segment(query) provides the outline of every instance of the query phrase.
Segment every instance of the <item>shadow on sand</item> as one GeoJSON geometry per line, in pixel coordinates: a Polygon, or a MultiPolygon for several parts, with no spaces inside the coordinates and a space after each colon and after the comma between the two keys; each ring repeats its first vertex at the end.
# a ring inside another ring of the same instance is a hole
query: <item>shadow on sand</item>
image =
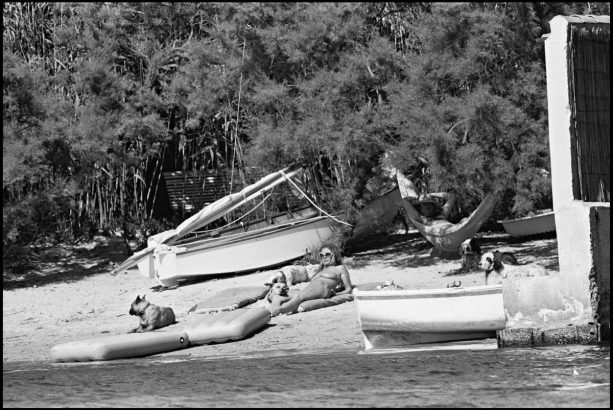
{"type": "Polygon", "coordinates": [[[419,232],[411,232],[407,234],[384,234],[368,237],[357,246],[350,247],[345,252],[348,257],[352,257],[351,262],[347,264],[353,268],[361,268],[368,265],[375,259],[396,268],[412,268],[424,266],[434,266],[448,262],[431,255],[433,247],[419,232]]]}
{"type": "MultiPolygon", "coordinates": [[[[75,282],[87,277],[102,274],[111,274],[113,265],[123,262],[129,255],[124,242],[118,238],[112,238],[90,250],[82,248],[55,247],[38,252],[42,256],[34,269],[21,275],[3,274],[3,289],[7,290],[58,283],[75,282]]],[[[345,248],[344,255],[349,258],[348,265],[353,268],[363,268],[375,260],[396,268],[412,268],[445,264],[451,260],[431,255],[433,247],[419,232],[414,231],[407,234],[382,234],[373,236],[345,248]]],[[[504,234],[488,234],[481,236],[482,251],[486,252],[496,250],[513,252],[521,264],[531,263],[535,258],[546,269],[555,271],[559,270],[557,246],[554,233],[522,238],[514,238],[504,234]]],[[[187,281],[181,286],[237,275],[229,274],[191,281],[187,281]]],[[[159,292],[172,289],[156,285],[150,289],[159,292]]],[[[459,267],[460,255],[456,257],[459,267]]]]}
{"type": "Polygon", "coordinates": [[[75,282],[87,277],[102,274],[110,274],[114,264],[123,262],[129,255],[123,240],[116,238],[112,238],[105,243],[98,245],[91,249],[72,247],[56,247],[39,249],[37,253],[37,261],[33,269],[20,274],[7,274],[3,271],[3,290],[8,290],[59,283],[75,282]]]}
{"type": "MultiPolygon", "coordinates": [[[[461,256],[458,252],[457,258],[432,256],[433,246],[418,232],[406,234],[386,234],[370,237],[360,243],[358,247],[349,248],[345,253],[352,258],[350,266],[354,268],[361,268],[367,265],[374,259],[396,268],[413,268],[425,266],[435,266],[451,262],[457,261],[459,269],[461,256]]],[[[498,250],[514,253],[520,264],[532,263],[535,259],[539,259],[539,264],[548,270],[558,271],[559,267],[556,236],[551,233],[520,238],[514,238],[507,234],[493,233],[488,232],[480,238],[483,252],[498,250]]],[[[457,274],[466,274],[466,272],[453,272],[449,272],[444,276],[451,276],[457,274]]]]}

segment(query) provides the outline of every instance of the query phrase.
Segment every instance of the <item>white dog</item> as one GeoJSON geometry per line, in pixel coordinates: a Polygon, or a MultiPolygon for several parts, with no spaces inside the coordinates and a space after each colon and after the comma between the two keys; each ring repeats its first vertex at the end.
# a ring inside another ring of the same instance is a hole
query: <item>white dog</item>
{"type": "Polygon", "coordinates": [[[268,293],[264,299],[261,306],[266,308],[270,311],[272,316],[277,316],[279,313],[280,306],[285,302],[290,299],[288,295],[289,287],[284,283],[277,282],[272,284],[268,293]]]}
{"type": "Polygon", "coordinates": [[[274,283],[271,287],[267,295],[266,296],[266,300],[270,303],[272,303],[273,299],[277,296],[286,297],[288,293],[289,289],[287,285],[282,283],[274,283]]]}
{"type": "Polygon", "coordinates": [[[496,258],[492,252],[488,252],[483,254],[480,260],[479,267],[485,271],[485,280],[486,284],[497,284],[502,283],[502,279],[521,277],[528,277],[547,276],[549,275],[545,268],[538,265],[527,265],[515,266],[504,264],[500,258],[496,258]]]}
{"type": "MultiPolygon", "coordinates": [[[[469,238],[462,242],[460,249],[461,259],[461,266],[458,272],[466,272],[478,269],[482,253],[479,238],[469,238]]],[[[510,252],[501,252],[497,250],[492,252],[494,254],[495,258],[500,260],[507,265],[519,265],[519,264],[515,256],[510,252]]]]}

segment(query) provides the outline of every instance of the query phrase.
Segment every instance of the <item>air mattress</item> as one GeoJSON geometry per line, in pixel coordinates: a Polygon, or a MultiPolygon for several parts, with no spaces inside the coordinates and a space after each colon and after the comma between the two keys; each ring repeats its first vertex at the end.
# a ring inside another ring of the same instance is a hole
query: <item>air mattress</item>
{"type": "Polygon", "coordinates": [[[165,352],[184,348],[189,345],[188,335],[183,329],[173,331],[157,331],[142,333],[133,333],[117,335],[74,341],[54,346],[51,350],[52,360],[56,362],[65,362],[98,361],[135,357],[165,352]]]}
{"type": "Polygon", "coordinates": [[[317,299],[309,300],[302,302],[299,306],[297,310],[299,312],[305,312],[336,305],[351,301],[353,300],[353,294],[344,294],[342,295],[336,295],[330,298],[326,299],[317,299]]]}
{"type": "Polygon", "coordinates": [[[259,307],[250,309],[241,309],[230,311],[220,312],[216,314],[207,314],[193,320],[185,326],[184,330],[187,334],[192,345],[201,344],[218,343],[242,339],[258,330],[270,321],[271,317],[268,309],[259,307]]]}

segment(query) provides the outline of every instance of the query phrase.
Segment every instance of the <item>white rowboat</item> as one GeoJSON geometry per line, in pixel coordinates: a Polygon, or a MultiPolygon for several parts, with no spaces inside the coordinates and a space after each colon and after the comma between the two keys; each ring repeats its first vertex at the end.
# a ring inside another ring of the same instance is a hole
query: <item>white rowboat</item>
{"type": "Polygon", "coordinates": [[[506,324],[503,303],[502,285],[414,290],[381,290],[367,291],[353,290],[366,350],[377,348],[396,348],[421,344],[482,339],[496,337],[496,331],[505,328],[506,324]]]}

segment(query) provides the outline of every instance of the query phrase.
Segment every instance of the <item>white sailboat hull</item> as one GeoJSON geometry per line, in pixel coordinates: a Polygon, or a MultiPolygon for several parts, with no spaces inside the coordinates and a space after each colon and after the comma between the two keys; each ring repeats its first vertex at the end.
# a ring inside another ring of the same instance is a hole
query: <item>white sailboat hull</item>
{"type": "Polygon", "coordinates": [[[308,252],[315,250],[325,242],[334,239],[335,222],[328,217],[322,216],[305,220],[269,226],[264,228],[236,233],[214,238],[208,238],[174,246],[159,247],[148,257],[139,262],[139,272],[145,276],[159,279],[164,286],[171,286],[185,280],[199,279],[206,276],[253,271],[282,264],[303,256],[308,252]]]}
{"type": "Polygon", "coordinates": [[[496,330],[504,329],[506,325],[503,303],[502,285],[472,287],[416,290],[400,290],[354,291],[359,318],[364,337],[365,349],[399,347],[420,344],[446,342],[496,337],[496,330]]]}
{"type": "Polygon", "coordinates": [[[166,286],[171,286],[187,280],[199,279],[206,276],[248,272],[280,265],[302,256],[320,247],[323,243],[334,239],[338,220],[330,215],[322,216],[323,211],[316,206],[290,211],[257,221],[244,223],[240,221],[252,211],[247,212],[233,222],[234,226],[201,231],[216,221],[250,201],[254,200],[283,182],[290,182],[303,195],[308,198],[290,178],[303,171],[303,165],[295,163],[285,168],[268,175],[239,191],[225,196],[213,202],[185,220],[174,229],[157,234],[149,238],[147,248],[135,253],[115,269],[120,272],[138,264],[140,274],[159,281],[166,286]]]}

